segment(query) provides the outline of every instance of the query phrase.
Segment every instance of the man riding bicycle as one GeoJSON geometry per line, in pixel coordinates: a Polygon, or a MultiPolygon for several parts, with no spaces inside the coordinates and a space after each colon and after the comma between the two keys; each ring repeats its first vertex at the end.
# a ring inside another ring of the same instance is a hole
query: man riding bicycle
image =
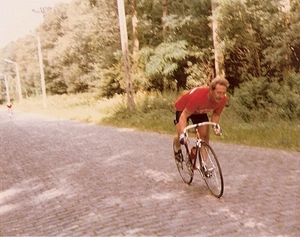
{"type": "MultiPolygon", "coordinates": [[[[220,116],[225,106],[227,101],[226,92],[229,86],[229,82],[224,78],[220,77],[215,77],[210,83],[209,87],[197,87],[189,91],[180,97],[175,103],[176,114],[176,118],[175,122],[177,134],[174,138],[174,155],[176,159],[180,159],[181,154],[182,155],[181,151],[180,144],[185,144],[186,140],[183,133],[183,129],[187,126],[188,120],[191,119],[193,124],[205,122],[209,121],[207,114],[208,112],[212,111],[211,122],[218,124],[219,122],[220,116]]],[[[199,131],[201,139],[208,143],[209,143],[209,126],[199,126],[199,131]]],[[[213,127],[215,135],[220,135],[220,130],[215,126],[213,127]]]]}

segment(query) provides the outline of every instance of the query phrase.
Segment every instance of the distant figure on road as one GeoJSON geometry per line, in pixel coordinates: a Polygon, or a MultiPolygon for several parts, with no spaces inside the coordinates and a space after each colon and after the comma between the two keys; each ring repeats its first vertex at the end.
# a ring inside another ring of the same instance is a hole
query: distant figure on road
{"type": "Polygon", "coordinates": [[[8,109],[8,113],[9,117],[12,117],[13,113],[12,109],[12,105],[9,101],[6,105],[8,109]]]}
{"type": "MultiPolygon", "coordinates": [[[[181,151],[180,144],[184,144],[186,142],[184,138],[183,130],[187,125],[189,119],[191,119],[193,124],[209,121],[207,114],[208,112],[212,111],[211,122],[218,124],[219,122],[220,116],[227,102],[226,93],[229,83],[225,78],[219,77],[215,77],[210,83],[209,87],[197,87],[189,91],[180,97],[175,103],[176,114],[176,118],[175,122],[177,133],[174,139],[174,144],[177,144],[174,148],[174,152],[175,158],[181,157],[181,151]]],[[[200,136],[205,142],[209,143],[209,126],[204,126],[199,128],[200,136]]],[[[215,135],[220,135],[220,131],[215,127],[213,127],[215,135]]]]}

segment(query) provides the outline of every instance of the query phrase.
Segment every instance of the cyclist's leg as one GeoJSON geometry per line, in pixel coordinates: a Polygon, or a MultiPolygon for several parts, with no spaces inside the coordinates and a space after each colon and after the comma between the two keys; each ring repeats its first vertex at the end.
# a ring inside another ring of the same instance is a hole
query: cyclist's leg
{"type": "MultiPolygon", "coordinates": [[[[175,148],[174,146],[175,151],[177,151],[181,148],[181,144],[180,144],[178,135],[179,131],[178,133],[179,128],[179,124],[178,124],[182,111],[176,111],[175,116],[174,125],[175,123],[176,131],[176,135],[174,136],[174,140],[175,148]]],[[[187,122],[188,124],[188,121],[187,122]]]]}
{"type": "Polygon", "coordinates": [[[179,141],[178,134],[178,123],[181,112],[177,111],[176,112],[176,118],[174,121],[174,123],[176,127],[176,134],[173,141],[173,147],[175,162],[180,175],[185,183],[189,184],[192,182],[193,178],[193,172],[192,165],[189,159],[189,154],[187,145],[181,145],[179,141]]]}
{"type": "MultiPolygon", "coordinates": [[[[194,114],[190,117],[193,123],[194,124],[198,123],[207,122],[209,121],[207,114],[194,114]]],[[[200,134],[200,138],[206,142],[208,143],[209,139],[209,126],[201,126],[197,128],[200,134]]]]}
{"type": "MultiPolygon", "coordinates": [[[[198,126],[199,135],[200,133],[200,138],[205,141],[205,142],[209,144],[209,126],[200,126],[199,128],[198,126]]],[[[209,120],[207,114],[196,114],[191,116],[191,121],[192,119],[193,124],[205,122],[208,122],[209,120]]],[[[200,151],[200,152],[202,156],[204,161],[206,161],[206,158],[207,156],[205,151],[201,146],[200,151]]]]}
{"type": "Polygon", "coordinates": [[[176,111],[175,115],[174,124],[176,128],[176,133],[173,140],[173,145],[174,157],[177,161],[181,162],[182,160],[182,154],[181,147],[179,141],[177,129],[178,129],[177,126],[181,112],[177,111],[176,111]]]}
{"type": "MultiPolygon", "coordinates": [[[[189,184],[192,182],[194,173],[193,170],[192,165],[190,161],[189,156],[188,146],[186,145],[182,145],[178,156],[176,157],[175,155],[175,162],[180,175],[185,183],[189,184]]],[[[176,144],[173,144],[173,148],[175,145],[176,144]]],[[[175,151],[174,152],[175,154],[175,151]]]]}
{"type": "MultiPolygon", "coordinates": [[[[198,128],[200,134],[200,138],[206,142],[208,145],[209,143],[209,126],[202,126],[198,128]]],[[[201,146],[200,151],[202,157],[204,162],[207,160],[207,155],[205,151],[204,147],[201,146]]]]}

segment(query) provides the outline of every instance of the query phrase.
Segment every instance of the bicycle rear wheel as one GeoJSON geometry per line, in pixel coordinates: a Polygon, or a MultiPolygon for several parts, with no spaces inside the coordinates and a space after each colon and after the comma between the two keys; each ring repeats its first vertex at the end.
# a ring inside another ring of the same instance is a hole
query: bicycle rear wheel
{"type": "MultiPolygon", "coordinates": [[[[173,157],[176,159],[174,159],[178,170],[181,177],[185,183],[189,184],[192,182],[194,173],[193,170],[192,165],[189,158],[189,154],[187,145],[183,146],[181,146],[182,155],[180,158],[180,159],[173,157]]],[[[173,145],[173,152],[174,150],[174,143],[173,145]]]]}
{"type": "Polygon", "coordinates": [[[203,140],[201,143],[202,148],[200,149],[199,150],[199,156],[201,167],[201,172],[207,186],[211,192],[215,197],[220,198],[223,194],[224,187],[224,183],[221,168],[216,155],[211,146],[205,142],[203,140]],[[205,161],[206,166],[204,169],[203,162],[203,158],[205,161]],[[200,155],[201,153],[201,157],[200,159],[200,155]],[[205,159],[204,157],[206,157],[206,161],[205,159]]]}

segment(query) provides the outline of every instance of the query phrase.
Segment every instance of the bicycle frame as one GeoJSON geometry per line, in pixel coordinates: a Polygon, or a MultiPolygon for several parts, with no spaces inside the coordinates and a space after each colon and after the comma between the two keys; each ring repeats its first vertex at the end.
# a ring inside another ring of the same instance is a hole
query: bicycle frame
{"type": "MultiPolygon", "coordinates": [[[[201,167],[203,162],[202,155],[200,154],[201,144],[203,141],[200,136],[199,132],[197,128],[201,126],[206,126],[208,125],[217,126],[219,130],[220,129],[219,125],[213,122],[203,122],[201,123],[189,125],[185,127],[183,132],[186,138],[187,137],[188,139],[188,130],[195,129],[196,135],[196,145],[195,143],[196,149],[196,156],[194,160],[191,160],[192,165],[193,169],[198,169],[198,171],[201,167]],[[197,153],[199,155],[200,165],[199,163],[200,167],[198,168],[196,168],[197,158],[197,153]]],[[[188,144],[189,143],[185,144],[185,147],[191,158],[191,156],[190,150],[188,145],[188,144]]],[[[202,175],[203,175],[202,171],[200,170],[202,175]]]]}
{"type": "Polygon", "coordinates": [[[189,184],[191,183],[193,178],[194,170],[198,170],[199,171],[207,186],[210,190],[214,196],[220,198],[223,193],[224,184],[223,179],[221,168],[216,155],[212,148],[208,143],[201,139],[199,132],[197,128],[201,126],[205,126],[209,125],[216,126],[219,130],[221,135],[221,129],[218,124],[211,122],[205,122],[201,123],[189,125],[184,128],[184,136],[188,139],[188,131],[195,128],[196,136],[195,149],[190,149],[188,143],[189,145],[189,139],[184,146],[186,150],[186,154],[188,154],[188,158],[190,166],[186,163],[187,167],[190,167],[191,171],[191,178],[186,180],[190,181],[188,182],[184,181],[189,184]]]}

